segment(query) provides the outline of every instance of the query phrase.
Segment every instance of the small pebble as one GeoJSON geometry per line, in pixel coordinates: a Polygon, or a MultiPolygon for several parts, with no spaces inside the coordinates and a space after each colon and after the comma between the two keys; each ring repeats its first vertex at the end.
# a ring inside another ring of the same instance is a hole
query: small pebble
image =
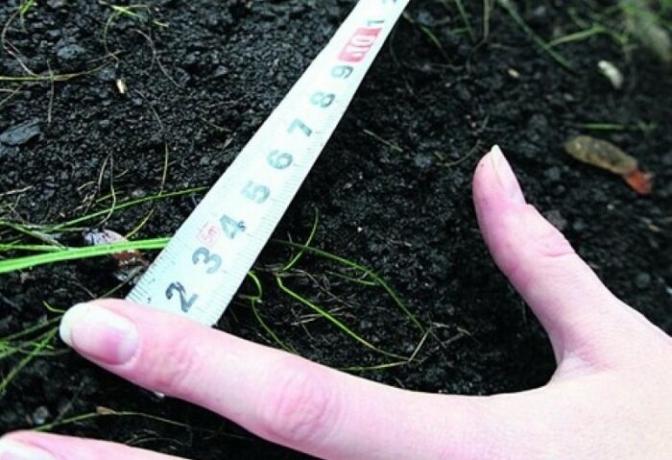
{"type": "Polygon", "coordinates": [[[229,70],[226,66],[220,65],[215,69],[213,76],[213,77],[218,78],[222,77],[228,74],[229,70]]]}
{"type": "Polygon", "coordinates": [[[16,154],[18,153],[18,149],[19,148],[6,146],[0,143],[0,158],[7,156],[11,156],[16,154]]]}
{"type": "Polygon", "coordinates": [[[561,178],[561,172],[559,168],[554,166],[547,169],[544,174],[546,178],[553,182],[558,182],[561,178]]]}
{"type": "Polygon", "coordinates": [[[587,227],[586,223],[583,220],[579,219],[575,221],[572,226],[573,230],[577,232],[581,232],[584,231],[587,227]]]}
{"type": "Polygon", "coordinates": [[[18,125],[11,127],[0,135],[0,143],[10,146],[18,146],[26,143],[41,133],[41,128],[39,120],[31,120],[18,125]]]}
{"type": "Polygon", "coordinates": [[[518,79],[522,76],[520,74],[516,69],[512,68],[509,68],[507,71],[508,74],[511,78],[518,79]]]}
{"type": "Polygon", "coordinates": [[[649,287],[651,283],[651,277],[648,273],[642,272],[637,275],[635,281],[635,285],[640,289],[645,289],[649,287]]]}
{"type": "Polygon", "coordinates": [[[417,154],[414,158],[414,160],[415,166],[419,168],[424,170],[429,168],[432,166],[434,158],[431,154],[417,154]]]}
{"type": "Polygon", "coordinates": [[[467,102],[471,100],[472,96],[470,92],[466,86],[461,84],[455,87],[455,93],[458,99],[463,102],[467,102]]]}
{"type": "Polygon", "coordinates": [[[118,92],[123,95],[127,93],[128,89],[127,85],[123,79],[117,79],[115,82],[118,92]]]}
{"type": "Polygon", "coordinates": [[[82,47],[76,44],[68,44],[62,46],[57,49],[56,54],[58,59],[61,64],[66,66],[69,68],[73,68],[79,65],[85,60],[86,50],[82,47]]]}
{"type": "Polygon", "coordinates": [[[528,129],[533,130],[539,133],[544,133],[548,132],[549,122],[546,116],[540,113],[535,113],[529,120],[528,125],[528,129]]]}
{"type": "Polygon", "coordinates": [[[47,420],[50,416],[50,413],[47,407],[43,406],[40,406],[33,412],[32,417],[32,421],[36,426],[43,425],[47,420]]]}
{"type": "Polygon", "coordinates": [[[107,82],[111,82],[116,80],[117,76],[116,70],[112,67],[106,67],[102,69],[96,74],[96,76],[100,81],[107,82]]]}
{"type": "Polygon", "coordinates": [[[672,152],[670,152],[662,156],[662,163],[666,166],[672,166],[672,152]]]}
{"type": "Polygon", "coordinates": [[[607,78],[614,88],[618,90],[622,89],[624,83],[624,79],[623,75],[619,69],[612,63],[606,60],[602,60],[598,62],[598,67],[601,73],[607,78]]]}

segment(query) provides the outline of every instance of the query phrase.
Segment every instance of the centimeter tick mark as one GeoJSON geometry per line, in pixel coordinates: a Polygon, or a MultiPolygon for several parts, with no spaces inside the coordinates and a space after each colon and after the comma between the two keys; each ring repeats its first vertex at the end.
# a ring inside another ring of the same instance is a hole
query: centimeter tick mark
{"type": "Polygon", "coordinates": [[[271,234],[343,115],[365,75],[409,0],[360,0],[334,37],[264,124],[179,230],[162,254],[128,297],[136,301],[147,301],[154,307],[183,314],[203,324],[214,324],[221,315],[271,234]]]}

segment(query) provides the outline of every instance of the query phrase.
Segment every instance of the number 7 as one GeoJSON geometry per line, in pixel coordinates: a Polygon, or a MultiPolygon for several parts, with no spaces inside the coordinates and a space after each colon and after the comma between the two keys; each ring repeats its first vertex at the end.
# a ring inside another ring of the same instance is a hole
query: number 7
{"type": "Polygon", "coordinates": [[[293,133],[296,129],[300,129],[306,136],[311,136],[313,131],[304,122],[299,119],[295,119],[291,124],[288,129],[288,133],[293,133]]]}

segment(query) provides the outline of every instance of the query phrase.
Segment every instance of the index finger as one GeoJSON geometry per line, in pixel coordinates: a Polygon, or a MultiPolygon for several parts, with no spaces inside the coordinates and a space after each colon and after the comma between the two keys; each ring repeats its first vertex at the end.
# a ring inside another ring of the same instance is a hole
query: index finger
{"type": "Polygon", "coordinates": [[[61,327],[62,338],[84,356],[105,368],[143,387],[198,404],[232,420],[264,438],[307,453],[327,458],[435,458],[448,452],[455,455],[450,458],[463,458],[458,453],[484,446],[489,430],[479,428],[490,417],[483,417],[484,407],[479,399],[455,396],[421,395],[392,388],[347,375],[287,353],[252,343],[172,315],[118,300],[106,300],[73,307],[64,317],[61,327]]]}

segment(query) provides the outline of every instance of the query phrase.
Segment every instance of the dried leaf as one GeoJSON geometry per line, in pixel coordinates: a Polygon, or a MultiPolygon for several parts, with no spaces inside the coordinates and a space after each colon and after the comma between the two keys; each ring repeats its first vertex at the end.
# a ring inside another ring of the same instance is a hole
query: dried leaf
{"type": "MultiPolygon", "coordinates": [[[[117,253],[111,256],[117,263],[118,269],[114,274],[116,278],[123,282],[132,281],[137,278],[141,273],[149,264],[143,256],[141,252],[136,249],[117,253]]],[[[100,230],[91,230],[84,233],[84,240],[90,245],[94,246],[124,242],[128,241],[125,237],[114,231],[106,229],[100,230]]]]}
{"type": "Polygon", "coordinates": [[[565,149],[568,154],[582,162],[601,168],[623,177],[630,186],[636,191],[641,194],[647,194],[651,192],[652,186],[652,175],[642,172],[639,168],[637,160],[626,153],[618,147],[610,142],[598,139],[588,136],[577,136],[565,143],[565,149]]]}
{"type": "Polygon", "coordinates": [[[653,178],[653,174],[643,172],[639,170],[637,170],[627,175],[623,176],[625,180],[628,184],[632,188],[637,192],[643,195],[651,194],[653,184],[652,182],[653,178]]]}

